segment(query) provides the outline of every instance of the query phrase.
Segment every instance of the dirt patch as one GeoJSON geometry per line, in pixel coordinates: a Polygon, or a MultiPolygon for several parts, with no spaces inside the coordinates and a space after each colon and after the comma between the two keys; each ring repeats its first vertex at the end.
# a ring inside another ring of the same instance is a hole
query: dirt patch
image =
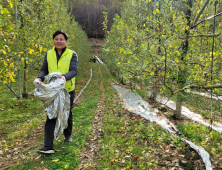
{"type": "Polygon", "coordinates": [[[92,51],[91,51],[93,56],[94,55],[95,55],[99,57],[100,59],[101,55],[100,54],[103,43],[104,45],[104,40],[103,39],[95,38],[89,38],[88,41],[91,47],[92,51]]]}
{"type": "Polygon", "coordinates": [[[88,41],[91,46],[100,46],[104,44],[104,40],[101,38],[89,38],[88,41]]]}

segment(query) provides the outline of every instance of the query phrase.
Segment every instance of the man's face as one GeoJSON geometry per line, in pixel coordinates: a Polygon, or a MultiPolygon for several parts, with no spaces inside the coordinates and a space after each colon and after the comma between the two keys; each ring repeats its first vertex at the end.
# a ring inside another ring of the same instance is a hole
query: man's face
{"type": "Polygon", "coordinates": [[[67,43],[67,42],[63,34],[58,34],[58,35],[54,37],[54,45],[57,50],[61,50],[66,47],[67,43]]]}

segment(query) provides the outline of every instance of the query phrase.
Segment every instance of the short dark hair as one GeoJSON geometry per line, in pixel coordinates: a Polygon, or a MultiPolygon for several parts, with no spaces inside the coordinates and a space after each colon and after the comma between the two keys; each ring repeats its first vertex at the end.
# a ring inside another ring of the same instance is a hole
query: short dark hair
{"type": "Polygon", "coordinates": [[[55,37],[56,36],[60,34],[62,34],[66,40],[67,42],[68,38],[68,35],[64,32],[60,30],[57,30],[53,35],[53,40],[55,37]]]}

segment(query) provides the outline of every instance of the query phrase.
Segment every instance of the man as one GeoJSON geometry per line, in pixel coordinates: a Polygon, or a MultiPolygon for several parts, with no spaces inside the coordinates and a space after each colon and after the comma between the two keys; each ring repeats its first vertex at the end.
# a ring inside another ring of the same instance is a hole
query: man
{"type": "MultiPolygon", "coordinates": [[[[44,81],[44,76],[53,72],[60,72],[63,76],[59,77],[65,81],[65,87],[68,92],[69,92],[70,98],[70,111],[68,121],[68,127],[64,130],[65,142],[71,142],[72,140],[71,136],[72,130],[73,121],[72,118],[72,112],[73,102],[75,95],[75,76],[77,75],[78,69],[78,58],[77,54],[66,47],[68,38],[67,34],[60,30],[57,30],[53,35],[54,47],[50,50],[49,50],[45,56],[41,70],[39,75],[38,78],[40,81],[44,81]]],[[[47,115],[47,119],[45,125],[45,131],[44,146],[43,148],[38,150],[37,152],[45,154],[51,154],[55,152],[53,146],[54,135],[54,131],[56,123],[56,119],[49,119],[47,115]]],[[[38,85],[35,82],[36,86],[38,85]]]]}

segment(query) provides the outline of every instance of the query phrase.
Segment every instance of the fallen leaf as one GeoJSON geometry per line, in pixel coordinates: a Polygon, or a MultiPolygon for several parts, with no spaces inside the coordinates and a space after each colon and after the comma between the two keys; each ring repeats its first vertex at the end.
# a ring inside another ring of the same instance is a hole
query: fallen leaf
{"type": "Polygon", "coordinates": [[[140,158],[138,156],[134,156],[133,159],[135,161],[136,161],[140,158]]]}
{"type": "Polygon", "coordinates": [[[121,134],[121,136],[125,138],[127,136],[125,134],[121,134]]]}
{"type": "Polygon", "coordinates": [[[112,162],[110,163],[112,163],[116,162],[115,161],[112,157],[110,161],[112,162]]]}
{"type": "Polygon", "coordinates": [[[167,145],[163,145],[164,150],[165,149],[169,147],[167,145]]]}
{"type": "Polygon", "coordinates": [[[52,160],[52,162],[58,162],[60,160],[58,159],[54,159],[56,160],[52,160]]]}

